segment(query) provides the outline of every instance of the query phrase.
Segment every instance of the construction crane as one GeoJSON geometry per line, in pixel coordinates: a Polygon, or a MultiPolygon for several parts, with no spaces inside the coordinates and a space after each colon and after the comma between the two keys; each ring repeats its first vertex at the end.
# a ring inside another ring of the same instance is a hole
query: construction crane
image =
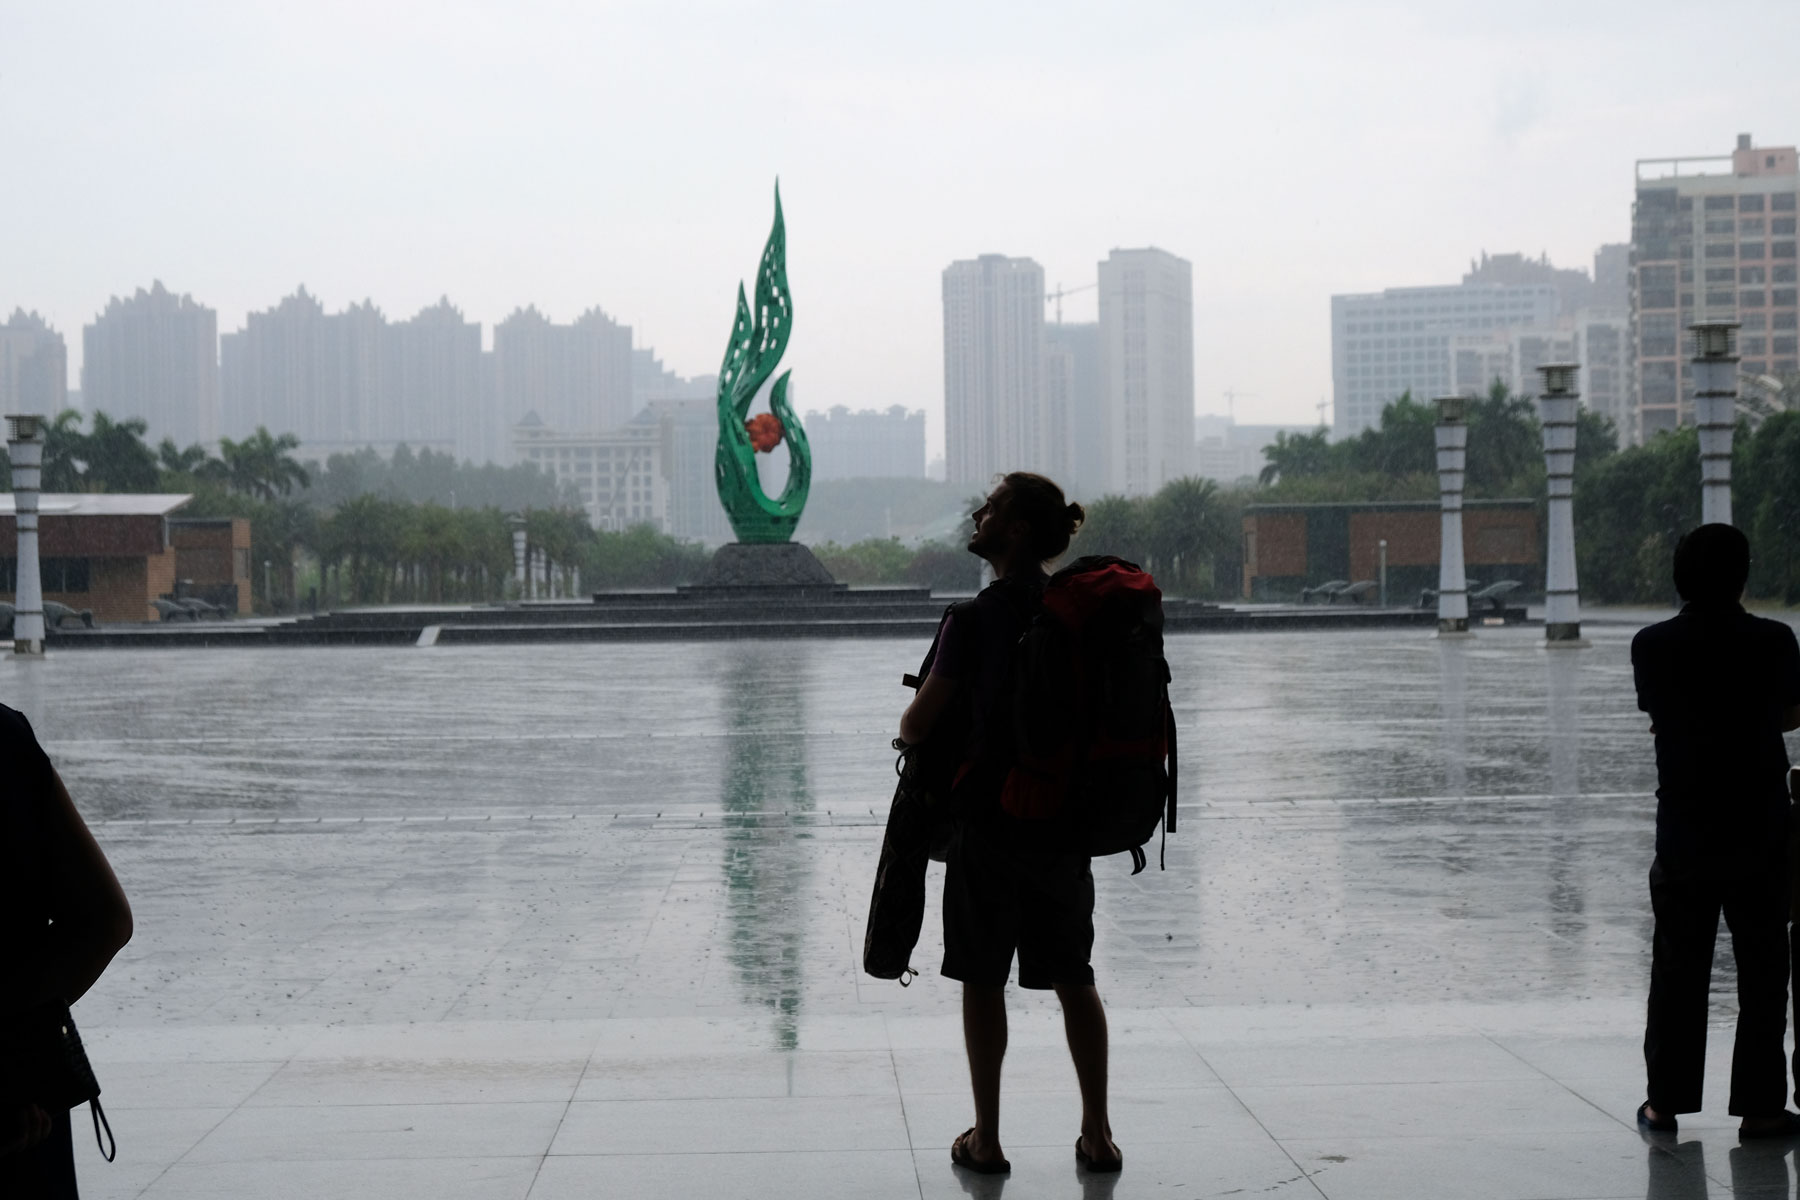
{"type": "Polygon", "coordinates": [[[1260,398],[1259,394],[1242,392],[1232,388],[1223,389],[1222,394],[1226,400],[1228,420],[1235,424],[1235,400],[1239,398],[1260,398]]]}
{"type": "Polygon", "coordinates": [[[1054,302],[1056,306],[1055,311],[1055,324],[1062,324],[1062,300],[1064,296],[1077,294],[1098,288],[1097,282],[1079,286],[1072,289],[1067,289],[1059,282],[1055,291],[1046,293],[1046,302],[1054,302]]]}

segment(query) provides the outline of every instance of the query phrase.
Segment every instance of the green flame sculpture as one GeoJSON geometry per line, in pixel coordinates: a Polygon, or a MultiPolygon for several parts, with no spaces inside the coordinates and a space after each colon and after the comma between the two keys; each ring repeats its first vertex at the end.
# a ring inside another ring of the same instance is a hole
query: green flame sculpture
{"type": "Polygon", "coordinates": [[[715,460],[718,494],[739,543],[782,543],[790,540],[804,508],[810,488],[811,462],[808,440],[786,397],[789,372],[783,372],[770,391],[770,413],[749,417],[749,409],[758,392],[776,368],[786,348],[792,325],[792,307],[785,269],[785,229],[777,183],[774,221],[756,277],[754,312],[748,305],[740,282],[735,323],[719,374],[718,395],[719,436],[715,460]],[[763,492],[757,469],[756,454],[770,452],[778,442],[785,442],[789,452],[788,478],[779,498],[772,499],[763,492]]]}

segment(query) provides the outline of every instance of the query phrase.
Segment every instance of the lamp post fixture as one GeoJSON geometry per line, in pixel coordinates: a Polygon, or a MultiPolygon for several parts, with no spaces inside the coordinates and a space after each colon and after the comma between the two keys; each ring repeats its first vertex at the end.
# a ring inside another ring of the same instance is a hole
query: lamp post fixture
{"type": "Polygon", "coordinates": [[[1738,322],[1727,321],[1698,322],[1690,327],[1695,335],[1695,356],[1692,361],[1696,389],[1695,408],[1701,463],[1702,523],[1732,524],[1731,464],[1737,390],[1738,358],[1735,345],[1738,322]]]}
{"type": "Polygon", "coordinates": [[[1545,628],[1547,648],[1585,647],[1580,635],[1579,603],[1572,514],[1572,481],[1575,455],[1578,396],[1574,384],[1579,365],[1571,363],[1552,363],[1539,366],[1543,387],[1539,400],[1547,479],[1548,515],[1545,628]]]}
{"type": "Polygon", "coordinates": [[[16,530],[15,613],[13,623],[13,649],[17,655],[43,656],[45,647],[45,627],[38,546],[38,517],[44,430],[41,415],[20,414],[7,416],[16,530]]]}
{"type": "Polygon", "coordinates": [[[1380,607],[1384,608],[1388,607],[1387,539],[1378,539],[1378,559],[1379,601],[1380,607]]]}
{"type": "Polygon", "coordinates": [[[1464,557],[1462,516],[1468,430],[1466,422],[1466,398],[1459,396],[1437,398],[1438,418],[1435,428],[1436,457],[1440,491],[1441,525],[1437,637],[1469,637],[1467,585],[1464,557]]]}

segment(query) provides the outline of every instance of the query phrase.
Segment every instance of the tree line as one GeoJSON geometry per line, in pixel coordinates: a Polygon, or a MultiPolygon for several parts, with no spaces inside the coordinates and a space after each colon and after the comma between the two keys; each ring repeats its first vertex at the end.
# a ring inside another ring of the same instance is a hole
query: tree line
{"type": "MultiPolygon", "coordinates": [[[[1574,505],[1579,583],[1584,598],[1601,603],[1668,603],[1673,599],[1670,575],[1675,541],[1700,521],[1700,475],[1697,432],[1691,427],[1658,433],[1641,446],[1621,448],[1612,422],[1585,408],[1578,415],[1574,505]]],[[[1267,464],[1250,499],[1271,502],[1436,499],[1434,409],[1403,395],[1384,410],[1378,426],[1334,443],[1323,428],[1304,435],[1279,434],[1266,451],[1267,464]]],[[[1749,590],[1752,599],[1800,604],[1800,411],[1765,408],[1741,419],[1735,435],[1733,465],[1734,521],[1750,537],[1754,554],[1749,590]]],[[[1477,498],[1531,498],[1544,505],[1545,489],[1541,429],[1533,403],[1496,382],[1486,396],[1470,400],[1466,490],[1477,498]]]]}

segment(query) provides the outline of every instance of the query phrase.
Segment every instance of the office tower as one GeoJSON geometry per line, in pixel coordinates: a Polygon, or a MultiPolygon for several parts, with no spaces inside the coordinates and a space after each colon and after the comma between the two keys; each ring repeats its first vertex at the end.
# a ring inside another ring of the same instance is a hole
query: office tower
{"type": "Polygon", "coordinates": [[[568,325],[555,324],[533,307],[517,310],[494,328],[494,364],[499,410],[495,415],[509,430],[534,411],[545,427],[560,433],[589,433],[621,427],[632,416],[634,367],[631,329],[610,319],[598,308],[590,309],[568,325]]]}
{"type": "Polygon", "coordinates": [[[0,413],[53,417],[69,406],[67,382],[67,354],[64,339],[35,312],[27,314],[19,308],[0,329],[0,413]]]}
{"type": "Polygon", "coordinates": [[[655,420],[662,428],[667,501],[667,532],[677,538],[718,545],[735,540],[729,522],[718,498],[715,456],[719,430],[716,402],[710,395],[703,397],[670,397],[649,399],[632,424],[655,420]]]}
{"type": "Polygon", "coordinates": [[[802,419],[812,451],[813,479],[822,481],[858,478],[925,478],[925,415],[923,410],[909,410],[897,405],[882,411],[865,410],[853,412],[841,404],[824,413],[812,412],[802,419]]]}
{"type": "Polygon", "coordinates": [[[1029,259],[985,254],[977,259],[955,261],[943,271],[944,350],[947,478],[954,485],[986,491],[997,475],[1016,470],[1045,470],[1052,431],[1048,430],[1043,382],[1044,356],[1044,278],[1041,266],[1029,259]]]}
{"type": "Polygon", "coordinates": [[[1191,473],[1194,447],[1194,375],[1191,265],[1185,260],[1156,248],[1114,251],[1099,266],[1100,355],[1107,428],[1107,490],[1130,496],[1151,495],[1167,483],[1191,473]]]}
{"type": "Polygon", "coordinates": [[[1051,473],[1071,496],[1083,500],[1097,499],[1106,492],[1107,474],[1106,443],[1107,425],[1101,369],[1099,324],[1095,323],[1055,323],[1045,324],[1045,389],[1052,426],[1069,430],[1064,449],[1051,473]]]}
{"type": "Polygon", "coordinates": [[[1539,282],[1516,285],[1484,283],[1387,289],[1378,293],[1334,295],[1331,299],[1334,437],[1342,439],[1379,424],[1382,411],[1405,393],[1421,404],[1446,394],[1483,394],[1496,377],[1516,390],[1530,390],[1530,383],[1522,387],[1513,365],[1516,355],[1511,335],[1520,332],[1548,332],[1557,327],[1562,295],[1556,282],[1539,282]]]}
{"type": "Polygon", "coordinates": [[[1624,317],[1629,312],[1630,268],[1630,245],[1626,243],[1609,243],[1597,248],[1594,257],[1594,283],[1592,299],[1589,306],[1594,313],[1624,317]]]}
{"type": "Polygon", "coordinates": [[[1784,376],[1800,371],[1800,348],[1797,344],[1796,205],[1800,192],[1800,172],[1794,147],[1755,147],[1749,134],[1741,134],[1732,155],[1712,157],[1638,160],[1632,220],[1630,307],[1631,396],[1625,432],[1633,442],[1693,421],[1692,338],[1687,329],[1699,320],[1737,320],[1741,326],[1738,347],[1742,374],[1784,376]]]}
{"type": "Polygon", "coordinates": [[[220,433],[220,376],[216,312],[185,295],[175,296],[157,280],[149,291],[140,288],[129,298],[112,297],[105,310],[83,329],[82,395],[87,412],[104,412],[115,420],[144,418],[151,444],[168,437],[183,447],[196,443],[212,446],[220,433]]]}

